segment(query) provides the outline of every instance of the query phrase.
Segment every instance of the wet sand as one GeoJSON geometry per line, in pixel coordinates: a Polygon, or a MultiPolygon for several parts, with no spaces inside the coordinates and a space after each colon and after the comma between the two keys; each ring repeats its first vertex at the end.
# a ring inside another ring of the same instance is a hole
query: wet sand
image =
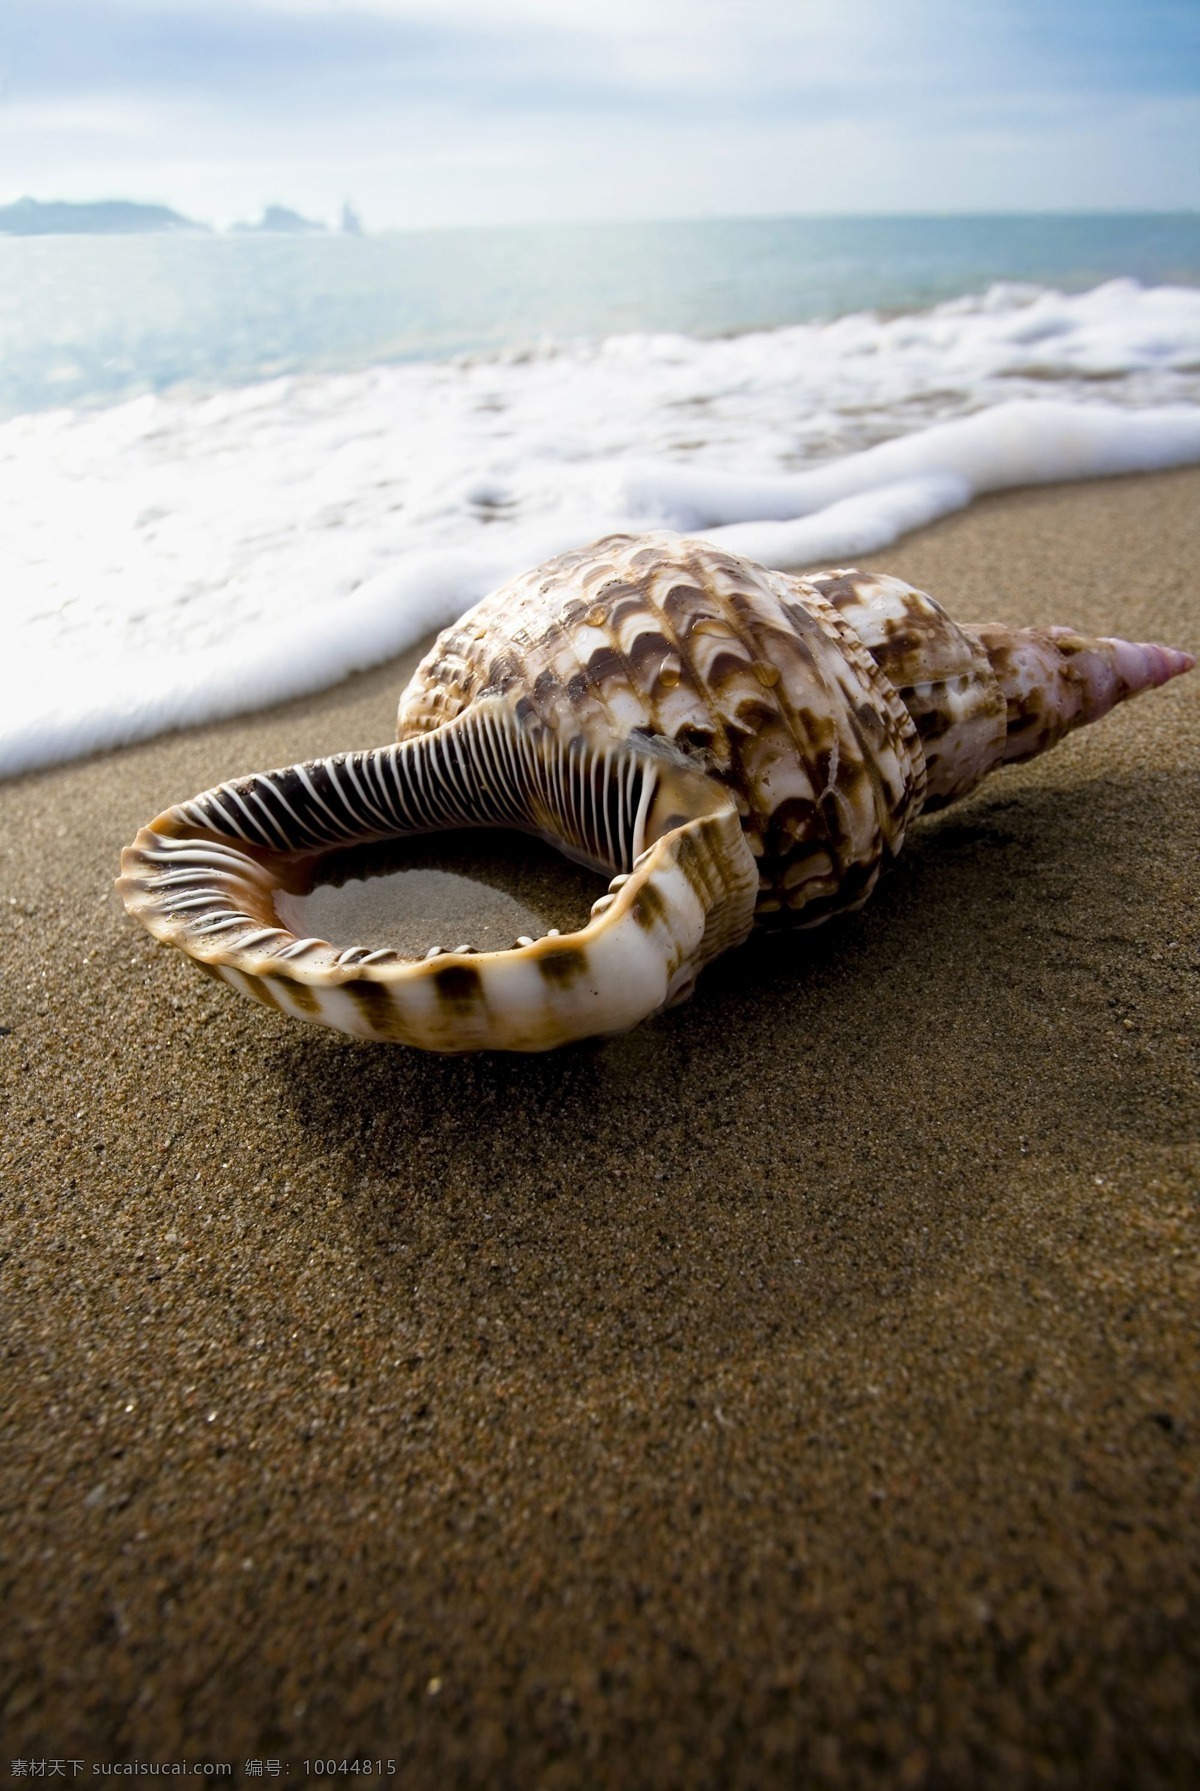
{"type": "MultiPolygon", "coordinates": [[[[1200,1779],[1200,925],[1200,673],[1142,699],[924,825],[865,912],[816,934],[753,946],[706,973],[694,1002],[622,1038],[539,1058],[442,1059],[350,1043],[241,1003],[125,922],[110,888],[120,846],[162,806],[237,772],[387,738],[404,666],[391,666],[314,700],[53,771],[2,788],[3,1392],[0,1734],[5,1760],[174,1761],[281,1761],[280,1782],[303,1783],[315,1759],[393,1759],[397,1785],[443,1787],[1185,1786],[1200,1779]]],[[[995,497],[876,558],[967,618],[1062,622],[1200,648],[1200,471],[995,497]]]]}

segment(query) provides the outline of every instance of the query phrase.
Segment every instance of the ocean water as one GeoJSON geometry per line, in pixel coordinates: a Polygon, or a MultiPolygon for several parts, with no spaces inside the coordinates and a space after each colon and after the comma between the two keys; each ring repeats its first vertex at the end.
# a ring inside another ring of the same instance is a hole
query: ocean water
{"type": "Polygon", "coordinates": [[[918,311],[1002,281],[1022,281],[1078,293],[1118,275],[1156,286],[1200,281],[1200,216],[733,220],[328,236],[0,237],[0,417],[66,404],[97,405],[186,383],[201,391],[286,374],[346,371],[412,359],[437,359],[567,339],[654,331],[713,337],[866,311],[918,311]]]}
{"type": "Polygon", "coordinates": [[[402,649],[519,568],[613,528],[699,531],[778,566],[845,560],[1000,487],[1200,461],[1200,217],[1097,219],[791,220],[325,238],[80,238],[0,240],[0,584],[8,638],[0,728],[0,775],[313,690],[402,649]]]}

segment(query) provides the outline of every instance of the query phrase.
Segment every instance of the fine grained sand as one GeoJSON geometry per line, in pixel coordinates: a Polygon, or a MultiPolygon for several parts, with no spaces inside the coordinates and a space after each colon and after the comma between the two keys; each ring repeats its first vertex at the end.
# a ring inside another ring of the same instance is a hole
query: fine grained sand
{"type": "MultiPolygon", "coordinates": [[[[387,738],[402,668],[389,667],[323,697],[24,780],[4,789],[3,1200],[3,1735],[4,1759],[288,1761],[293,1785],[313,1758],[391,1757],[407,1787],[1185,1786],[1200,1775],[1200,1337],[1196,852],[1200,827],[1200,674],[1148,696],[922,828],[865,912],[817,934],[749,948],[707,973],[694,1002],[620,1039],[537,1059],[443,1059],[347,1043],[238,1002],[124,921],[110,889],[120,845],[165,804],[239,771],[387,738]]],[[[879,557],[964,616],[1065,622],[1200,647],[1200,472],[996,497],[879,557]]]]}

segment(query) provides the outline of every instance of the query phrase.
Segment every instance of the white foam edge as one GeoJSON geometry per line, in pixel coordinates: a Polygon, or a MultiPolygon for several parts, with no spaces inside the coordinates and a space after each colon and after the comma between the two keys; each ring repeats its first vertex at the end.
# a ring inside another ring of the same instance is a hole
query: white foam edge
{"type": "Polygon", "coordinates": [[[0,739],[0,777],[7,777],[186,727],[249,712],[336,684],[352,673],[387,661],[451,620],[504,579],[561,549],[619,529],[665,528],[698,535],[765,564],[793,570],[875,551],[992,491],[1170,468],[1200,462],[1200,409],[1183,405],[1135,409],[1097,403],[1014,400],[794,474],[752,476],[646,461],[619,463],[609,502],[572,540],[535,530],[509,536],[503,557],[445,549],[410,556],[394,572],[372,578],[334,606],[305,610],[288,637],[277,624],[244,629],[216,648],[182,656],[159,652],[106,663],[48,668],[10,659],[0,739]]]}

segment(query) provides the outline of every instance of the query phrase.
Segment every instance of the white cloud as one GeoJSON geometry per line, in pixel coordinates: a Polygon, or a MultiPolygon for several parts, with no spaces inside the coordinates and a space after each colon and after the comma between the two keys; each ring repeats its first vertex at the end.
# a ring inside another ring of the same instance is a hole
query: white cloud
{"type": "Polygon", "coordinates": [[[65,99],[50,101],[20,101],[5,105],[0,111],[0,133],[12,143],[14,163],[21,154],[20,145],[50,144],[79,138],[108,140],[119,139],[147,139],[154,133],[155,123],[152,109],[128,99],[65,99]]]}

